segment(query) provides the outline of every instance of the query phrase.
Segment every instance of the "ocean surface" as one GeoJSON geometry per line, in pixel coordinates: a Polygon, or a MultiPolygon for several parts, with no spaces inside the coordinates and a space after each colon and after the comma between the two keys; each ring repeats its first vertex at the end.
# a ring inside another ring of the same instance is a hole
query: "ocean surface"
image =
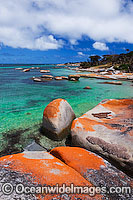
{"type": "MultiPolygon", "coordinates": [[[[30,79],[34,76],[38,77],[43,74],[41,74],[39,69],[34,69],[29,72],[25,72],[25,73],[20,70],[15,70],[16,66],[11,66],[7,67],[0,67],[0,142],[0,149],[1,155],[8,153],[20,151],[25,146],[34,140],[38,141],[41,145],[51,149],[50,141],[38,133],[39,128],[42,121],[43,112],[48,103],[55,99],[60,98],[66,99],[72,107],[77,117],[78,117],[90,109],[91,109],[104,99],[131,98],[133,97],[132,83],[124,80],[122,85],[117,85],[99,84],[105,80],[94,79],[80,78],[80,80],[76,82],[72,82],[67,80],[58,80],[47,81],[42,83],[38,82],[34,82],[30,79]],[[93,89],[89,90],[82,89],[86,86],[89,86],[93,89]]],[[[71,70],[61,67],[58,69],[54,68],[55,66],[50,65],[46,66],[42,65],[43,66],[38,66],[42,69],[46,69],[50,70],[50,74],[54,76],[59,76],[61,75],[66,76],[70,74],[76,74],[75,70],[71,70]]],[[[23,66],[23,68],[31,68],[29,67],[23,66]]],[[[54,142],[52,145],[54,146],[54,142]]]]}

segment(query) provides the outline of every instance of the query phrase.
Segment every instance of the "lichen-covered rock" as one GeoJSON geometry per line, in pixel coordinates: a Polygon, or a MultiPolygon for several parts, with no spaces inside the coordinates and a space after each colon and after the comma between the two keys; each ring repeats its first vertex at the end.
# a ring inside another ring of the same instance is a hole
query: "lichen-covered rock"
{"type": "Polygon", "coordinates": [[[98,187],[102,188],[102,192],[104,189],[104,199],[113,199],[111,200],[118,199],[125,200],[133,198],[133,194],[131,192],[132,185],[133,183],[133,179],[132,179],[128,176],[113,166],[108,162],[99,156],[82,148],[76,147],[57,147],[52,150],[51,151],[50,153],[58,158],[66,164],[77,171],[78,172],[87,180],[93,185],[96,187],[98,187]],[[124,193],[121,192],[117,194],[116,192],[111,194],[112,193],[108,190],[112,187],[118,187],[118,186],[122,188],[127,187],[129,187],[129,193],[123,192],[124,193]]]}
{"type": "Polygon", "coordinates": [[[48,104],[48,105],[45,109],[43,115],[43,129],[48,136],[52,139],[56,140],[60,140],[64,138],[65,136],[69,134],[71,125],[73,120],[74,120],[75,116],[75,115],[73,110],[67,101],[63,99],[57,99],[48,104]]]}
{"type": "Polygon", "coordinates": [[[97,153],[107,158],[111,162],[123,170],[129,175],[133,174],[133,159],[132,155],[133,149],[133,126],[132,128],[133,120],[133,99],[123,99],[121,100],[104,100],[94,108],[86,113],[82,116],[78,118],[73,121],[71,129],[72,141],[73,145],[83,147],[87,149],[97,153]]]}
{"type": "Polygon", "coordinates": [[[34,151],[27,152],[6,156],[0,158],[0,188],[2,188],[5,183],[12,184],[8,186],[6,191],[10,192],[10,186],[13,186],[13,191],[8,195],[4,194],[2,189],[0,189],[0,199],[3,200],[21,199],[32,200],[44,200],[75,199],[75,200],[82,199],[86,200],[97,199],[101,200],[103,196],[99,194],[94,197],[92,197],[87,194],[71,194],[70,189],[68,193],[66,191],[59,194],[58,190],[53,190],[53,194],[46,194],[47,191],[50,191],[50,189],[42,189],[48,187],[57,186],[57,183],[60,187],[64,184],[70,187],[71,185],[78,186],[89,187],[93,185],[88,181],[79,173],[75,170],[64,163],[49,153],[41,151],[38,152],[34,151]],[[20,193],[16,193],[16,189],[20,183],[21,185],[19,188],[20,193]],[[22,184],[27,190],[23,189],[22,184]]]}

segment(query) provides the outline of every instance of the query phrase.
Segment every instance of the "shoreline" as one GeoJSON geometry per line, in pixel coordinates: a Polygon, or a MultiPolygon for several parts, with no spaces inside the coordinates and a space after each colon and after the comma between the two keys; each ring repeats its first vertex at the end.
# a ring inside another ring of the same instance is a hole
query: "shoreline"
{"type": "MultiPolygon", "coordinates": [[[[68,101],[73,108],[75,112],[78,117],[89,109],[90,109],[97,105],[102,99],[107,98],[115,98],[120,99],[127,98],[131,98],[131,94],[129,95],[123,93],[118,96],[117,91],[122,91],[121,87],[118,82],[114,81],[119,85],[117,86],[106,86],[107,83],[105,83],[101,86],[99,84],[103,82],[96,82],[96,79],[103,79],[97,74],[83,74],[74,73],[74,70],[69,71],[62,68],[56,69],[51,67],[51,73],[47,70],[43,70],[44,72],[48,71],[44,74],[53,74],[53,77],[56,77],[56,79],[53,78],[50,82],[45,82],[37,83],[30,79],[33,73],[35,74],[39,73],[41,76],[40,69],[33,68],[28,72],[22,72],[21,70],[9,70],[13,75],[15,71],[15,76],[24,78],[29,81],[28,85],[24,81],[25,88],[20,95],[24,94],[26,90],[27,94],[28,94],[37,96],[39,97],[34,101],[34,97],[29,99],[29,96],[26,96],[24,103],[21,97],[15,97],[10,106],[9,105],[10,110],[3,105],[3,115],[1,115],[1,136],[3,144],[7,145],[6,141],[4,141],[4,134],[8,135],[10,141],[11,133],[13,132],[17,134],[20,130],[26,130],[29,128],[33,132],[32,128],[37,125],[41,122],[41,115],[43,108],[47,105],[49,101],[56,98],[56,96],[62,97],[68,101]],[[37,91],[41,91],[40,94],[45,90],[42,88],[47,88],[47,95],[45,92],[43,96],[39,95],[37,91]],[[64,79],[61,80],[60,77],[67,77],[70,76],[73,80],[71,81],[64,79]],[[64,87],[66,89],[58,95],[56,94],[60,92],[61,87],[64,87]],[[58,90],[56,90],[55,84],[58,86],[58,90]],[[94,81],[90,81],[88,80],[94,78],[94,81]],[[66,76],[61,76],[60,73],[65,75],[66,76]],[[55,95],[51,97],[54,91],[55,95]],[[16,107],[11,106],[15,104],[16,103],[16,107]],[[79,81],[74,78],[78,77],[79,81]],[[77,101],[77,95],[78,94],[79,98],[77,101]],[[22,101],[19,106],[18,102],[22,101]],[[106,95],[107,91],[110,94],[106,95]],[[35,86],[35,88],[32,92],[32,90],[35,86]],[[49,99],[46,99],[47,97],[48,95],[49,99]],[[16,98],[18,100],[15,102],[16,98]],[[53,89],[50,91],[49,89],[53,89]],[[46,97],[44,97],[45,93],[46,97]]],[[[27,140],[31,132],[27,131],[28,132],[22,133],[22,138],[27,140]]],[[[126,83],[122,83],[122,86],[126,91],[130,85],[126,83]]],[[[7,97],[5,97],[7,102],[6,107],[10,103],[7,97]]],[[[7,89],[9,90],[11,85],[7,85],[7,89]]],[[[16,142],[16,149],[19,149],[19,143],[18,148],[16,142]]],[[[20,87],[19,92],[22,86],[20,81],[20,87]]],[[[18,78],[18,83],[17,87],[19,87],[19,80],[18,78]]],[[[46,142],[42,140],[40,144],[46,142]]],[[[16,80],[12,83],[16,84],[16,80]]],[[[12,96],[9,92],[9,97],[12,96]]],[[[6,92],[4,88],[3,93],[6,92]]],[[[34,131],[37,133],[40,131],[34,131]]]]}

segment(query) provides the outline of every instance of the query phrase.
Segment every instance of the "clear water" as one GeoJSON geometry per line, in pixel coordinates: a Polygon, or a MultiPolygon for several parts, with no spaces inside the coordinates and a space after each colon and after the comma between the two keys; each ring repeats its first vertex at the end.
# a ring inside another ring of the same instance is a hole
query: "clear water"
{"type": "MultiPolygon", "coordinates": [[[[129,98],[133,97],[133,91],[131,82],[123,81],[121,85],[117,85],[99,84],[104,80],[94,79],[80,78],[80,81],[76,82],[73,82],[65,80],[58,81],[56,80],[48,81],[41,83],[37,82],[33,82],[30,78],[34,76],[38,76],[42,75],[39,70],[35,69],[25,73],[12,67],[8,67],[4,68],[0,68],[0,138],[4,145],[6,145],[6,141],[3,135],[13,130],[26,129],[30,128],[30,130],[35,133],[35,127],[41,123],[44,109],[51,101],[57,98],[64,98],[69,102],[73,109],[77,117],[84,113],[95,106],[104,99],[129,98]],[[89,90],[82,89],[86,86],[89,86],[93,89],[89,90]]],[[[41,69],[49,69],[51,75],[56,76],[64,75],[65,76],[76,73],[75,71],[66,69],[64,68],[56,69],[51,66],[41,66],[41,69]]],[[[27,136],[31,134],[31,131],[28,130],[22,135],[21,142],[23,143],[27,136]]]]}

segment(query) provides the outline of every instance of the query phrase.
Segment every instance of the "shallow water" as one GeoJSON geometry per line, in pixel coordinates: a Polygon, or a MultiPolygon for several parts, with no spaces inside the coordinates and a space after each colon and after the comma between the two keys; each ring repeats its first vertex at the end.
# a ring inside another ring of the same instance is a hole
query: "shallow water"
{"type": "MultiPolygon", "coordinates": [[[[53,100],[57,98],[63,98],[67,100],[70,104],[75,112],[77,117],[84,113],[95,106],[104,99],[129,98],[133,97],[133,91],[131,82],[123,81],[121,85],[116,85],[100,84],[100,82],[104,82],[104,80],[82,78],[77,82],[73,82],[65,80],[58,81],[56,80],[48,81],[41,83],[37,82],[33,82],[30,78],[34,76],[38,76],[42,75],[37,68],[28,72],[23,72],[19,70],[16,70],[12,67],[7,67],[5,68],[0,68],[0,131],[0,138],[3,143],[3,145],[7,145],[4,134],[8,135],[13,133],[13,130],[23,130],[28,129],[21,136],[21,141],[22,143],[30,139],[29,138],[28,135],[33,134],[37,134],[37,129],[33,127],[38,127],[42,121],[43,111],[47,104],[53,100]],[[86,86],[89,86],[93,89],[89,90],[82,89],[86,86]]],[[[74,74],[76,73],[75,71],[66,69],[64,68],[56,69],[51,66],[41,66],[41,69],[50,69],[50,74],[54,76],[74,74]]]]}

